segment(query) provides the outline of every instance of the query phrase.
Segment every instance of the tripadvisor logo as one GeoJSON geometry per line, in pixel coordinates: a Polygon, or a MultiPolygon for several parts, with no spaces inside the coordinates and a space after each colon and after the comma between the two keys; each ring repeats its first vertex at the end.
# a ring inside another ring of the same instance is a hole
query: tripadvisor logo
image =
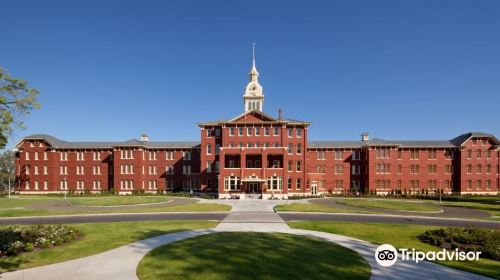
{"type": "Polygon", "coordinates": [[[424,260],[431,261],[439,260],[440,261],[446,260],[463,261],[471,261],[478,260],[481,252],[476,252],[472,251],[466,252],[460,251],[459,253],[458,249],[453,250],[449,250],[443,249],[441,251],[433,252],[435,251],[426,252],[418,251],[413,248],[413,249],[400,248],[399,251],[393,246],[390,244],[383,244],[378,247],[375,252],[375,259],[378,264],[385,267],[389,267],[395,264],[398,259],[398,255],[401,255],[400,261],[413,261],[417,263],[424,260]]]}

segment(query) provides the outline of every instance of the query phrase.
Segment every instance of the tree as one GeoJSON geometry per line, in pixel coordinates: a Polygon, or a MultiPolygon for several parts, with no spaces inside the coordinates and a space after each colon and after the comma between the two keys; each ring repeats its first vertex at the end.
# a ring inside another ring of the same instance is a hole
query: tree
{"type": "Polygon", "coordinates": [[[6,146],[8,138],[12,132],[14,126],[23,130],[24,126],[22,121],[22,117],[28,115],[33,109],[37,109],[40,106],[37,99],[39,93],[36,89],[28,87],[28,82],[21,79],[11,77],[9,73],[4,69],[0,67],[0,149],[6,146]]]}
{"type": "Polygon", "coordinates": [[[0,189],[3,190],[7,190],[9,185],[9,180],[10,178],[11,189],[14,189],[15,175],[15,154],[14,152],[9,150],[5,150],[4,152],[0,153],[0,189]]]}

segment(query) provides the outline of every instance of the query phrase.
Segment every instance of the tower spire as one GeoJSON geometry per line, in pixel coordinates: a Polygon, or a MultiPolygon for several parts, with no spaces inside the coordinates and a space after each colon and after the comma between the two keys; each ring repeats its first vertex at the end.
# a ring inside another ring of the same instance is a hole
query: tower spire
{"type": "Polygon", "coordinates": [[[252,49],[252,68],[250,73],[250,77],[252,81],[257,81],[259,73],[258,72],[256,68],[255,51],[255,42],[253,42],[252,49]]]}
{"type": "Polygon", "coordinates": [[[245,111],[256,110],[262,111],[263,109],[264,98],[262,86],[259,83],[258,78],[259,74],[256,68],[255,51],[255,42],[253,42],[252,47],[252,68],[249,74],[250,80],[246,87],[245,92],[243,96],[244,105],[245,107],[245,111]]]}
{"type": "Polygon", "coordinates": [[[256,69],[255,56],[255,42],[253,42],[252,55],[253,55],[252,58],[253,56],[252,72],[255,71],[256,73],[256,69]]]}

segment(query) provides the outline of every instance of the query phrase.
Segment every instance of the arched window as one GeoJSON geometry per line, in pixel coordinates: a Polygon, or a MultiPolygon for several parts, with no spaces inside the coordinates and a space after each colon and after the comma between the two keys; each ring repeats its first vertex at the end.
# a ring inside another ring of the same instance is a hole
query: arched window
{"type": "Polygon", "coordinates": [[[257,108],[260,112],[261,109],[260,108],[260,103],[258,100],[256,103],[256,110],[257,108]]]}

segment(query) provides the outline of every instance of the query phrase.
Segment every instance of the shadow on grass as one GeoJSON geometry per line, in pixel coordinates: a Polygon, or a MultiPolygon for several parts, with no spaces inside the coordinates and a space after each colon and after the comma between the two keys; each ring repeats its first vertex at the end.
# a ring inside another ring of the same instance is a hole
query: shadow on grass
{"type": "Polygon", "coordinates": [[[370,275],[370,267],[358,254],[341,246],[316,239],[287,234],[251,233],[216,233],[183,240],[172,244],[162,246],[148,253],[138,267],[139,279],[254,279],[263,276],[268,279],[368,279],[370,275]]]}
{"type": "Polygon", "coordinates": [[[157,236],[183,231],[189,231],[194,229],[212,225],[201,225],[197,226],[196,221],[173,221],[170,223],[151,221],[153,222],[142,222],[138,223],[130,222],[103,223],[93,224],[79,224],[71,226],[82,232],[82,237],[69,243],[65,243],[59,246],[45,249],[38,249],[32,252],[22,253],[16,256],[11,256],[0,258],[0,273],[10,271],[46,265],[70,260],[93,255],[117,248],[137,241],[146,239],[157,236]]]}

